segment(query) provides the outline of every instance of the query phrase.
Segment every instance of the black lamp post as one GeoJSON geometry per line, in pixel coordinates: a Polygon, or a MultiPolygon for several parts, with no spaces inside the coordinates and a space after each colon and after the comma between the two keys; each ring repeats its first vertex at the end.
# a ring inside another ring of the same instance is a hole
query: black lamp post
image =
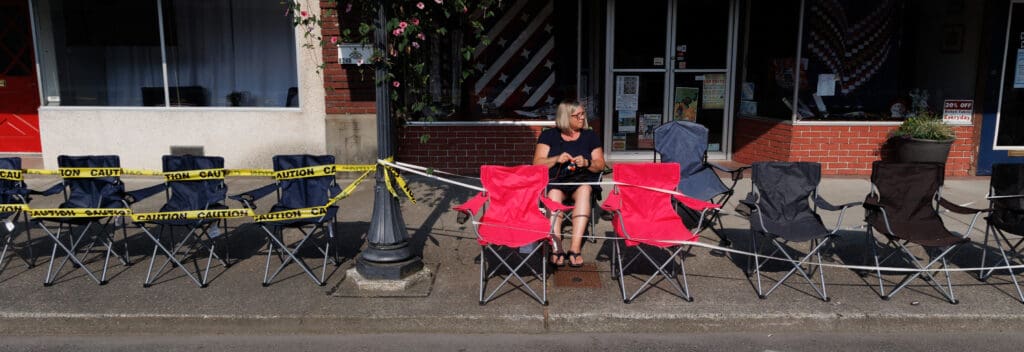
{"type": "MultiPolygon", "coordinates": [[[[388,177],[382,165],[377,165],[374,192],[374,205],[371,222],[367,235],[367,248],[356,258],[356,269],[364,278],[373,279],[399,280],[422,269],[423,265],[421,258],[413,254],[408,242],[408,234],[397,198],[391,195],[385,185],[384,177],[388,177]]],[[[393,125],[391,120],[389,89],[386,85],[387,68],[383,65],[376,65],[376,97],[378,152],[378,159],[384,159],[394,156],[393,125]]],[[[375,44],[378,51],[387,54],[386,10],[389,1],[381,0],[375,27],[375,44]]]]}

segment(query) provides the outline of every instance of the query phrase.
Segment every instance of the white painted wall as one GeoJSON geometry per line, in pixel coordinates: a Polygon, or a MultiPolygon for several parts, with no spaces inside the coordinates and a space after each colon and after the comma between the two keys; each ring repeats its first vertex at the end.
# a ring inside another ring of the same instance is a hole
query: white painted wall
{"type": "Polygon", "coordinates": [[[309,49],[301,47],[306,40],[300,31],[296,31],[297,58],[300,108],[161,108],[145,107],[112,108],[100,107],[40,107],[39,114],[43,159],[45,168],[57,168],[57,155],[88,155],[111,154],[120,155],[122,166],[128,168],[160,169],[162,155],[170,154],[170,146],[203,146],[205,155],[225,157],[226,168],[271,168],[271,157],[276,154],[302,153],[321,154],[326,153],[325,110],[325,92],[321,75],[315,71],[322,60],[320,49],[309,49]]]}

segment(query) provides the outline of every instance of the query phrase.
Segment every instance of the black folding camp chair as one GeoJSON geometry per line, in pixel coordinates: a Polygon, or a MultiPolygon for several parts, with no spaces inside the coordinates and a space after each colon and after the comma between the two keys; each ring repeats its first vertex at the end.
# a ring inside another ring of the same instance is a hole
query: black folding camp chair
{"type": "MultiPolygon", "coordinates": [[[[836,237],[846,211],[849,207],[860,204],[856,202],[836,206],[826,201],[816,192],[821,178],[820,164],[811,162],[758,162],[753,164],[752,175],[752,190],[741,203],[750,208],[749,217],[753,252],[759,254],[758,243],[767,238],[775,248],[768,256],[783,255],[792,268],[765,292],[762,286],[762,267],[772,259],[763,260],[758,256],[753,257],[753,273],[756,277],[756,287],[759,298],[764,299],[795,273],[799,273],[824,301],[829,301],[826,288],[824,271],[821,265],[821,250],[836,237]],[[834,229],[827,229],[817,212],[818,208],[833,211],[839,211],[839,217],[834,229]],[[809,242],[809,251],[797,260],[800,253],[788,245],[794,242],[809,242]],[[811,278],[816,270],[820,275],[820,286],[811,278]],[[809,262],[815,256],[818,265],[809,262]]],[[[749,256],[746,274],[751,275],[749,256]]]]}
{"type": "Polygon", "coordinates": [[[246,208],[256,209],[255,201],[277,191],[277,203],[272,206],[268,214],[257,215],[254,219],[258,225],[266,234],[269,241],[263,286],[269,286],[270,282],[286,267],[294,261],[317,285],[324,286],[327,275],[327,263],[329,259],[335,266],[340,264],[337,254],[335,231],[338,207],[330,204],[332,198],[342,192],[336,181],[334,169],[335,159],[332,155],[279,155],[273,157],[273,165],[277,182],[248,192],[228,197],[242,203],[246,208]],[[300,255],[300,251],[307,246],[313,246],[323,257],[320,277],[316,276],[300,255]],[[301,239],[292,243],[287,243],[284,234],[284,229],[297,229],[302,235],[301,239]],[[275,253],[282,262],[274,273],[270,275],[270,262],[275,253]],[[331,248],[332,244],[336,246],[332,254],[331,248]]]}
{"type": "Polygon", "coordinates": [[[18,233],[16,224],[20,222],[28,238],[25,246],[28,252],[27,256],[21,257],[31,269],[35,263],[35,258],[32,252],[32,240],[26,209],[28,205],[30,192],[23,180],[21,159],[16,157],[10,158],[0,158],[0,219],[3,223],[0,233],[0,240],[3,244],[3,248],[0,252],[0,273],[6,268],[3,264],[9,248],[13,248],[13,240],[18,233]]]}
{"type": "Polygon", "coordinates": [[[867,241],[873,255],[879,282],[879,295],[886,301],[919,277],[953,304],[959,303],[954,294],[949,272],[944,271],[946,281],[945,290],[937,281],[932,272],[946,269],[948,255],[969,241],[969,235],[982,212],[958,206],[940,197],[944,176],[944,165],[939,163],[892,163],[877,161],[872,164],[871,184],[872,188],[864,203],[867,226],[867,241]],[[908,273],[890,292],[886,292],[882,274],[881,265],[894,258],[902,258],[919,270],[908,273]],[[975,214],[967,231],[961,236],[950,232],[945,226],[939,214],[939,206],[960,213],[975,214]],[[887,242],[882,246],[891,252],[880,260],[878,243],[874,235],[875,231],[883,235],[887,242]],[[910,244],[921,246],[931,258],[925,263],[910,251],[910,244]]]}
{"type": "Polygon", "coordinates": [[[53,240],[54,244],[44,285],[49,286],[53,284],[69,259],[75,268],[81,268],[88,276],[101,285],[107,284],[106,277],[110,256],[115,255],[123,265],[131,265],[126,240],[122,252],[114,248],[114,236],[118,226],[122,229],[124,238],[128,238],[123,216],[130,215],[130,200],[119,177],[121,172],[119,157],[114,155],[96,156],[61,156],[57,159],[62,182],[40,193],[45,196],[63,192],[64,202],[56,209],[33,209],[30,213],[32,220],[53,240]],[[106,248],[102,271],[99,277],[87,267],[89,255],[97,243],[106,248]],[[58,247],[65,255],[58,267],[54,271],[54,264],[57,259],[58,247]]]}
{"type": "Polygon", "coordinates": [[[224,259],[215,252],[217,242],[221,242],[227,229],[227,219],[249,213],[236,210],[228,210],[224,203],[227,190],[224,180],[224,161],[222,157],[164,155],[161,161],[166,183],[138,191],[147,193],[136,196],[136,201],[164,190],[166,202],[157,213],[133,214],[134,223],[155,243],[143,287],[150,287],[161,274],[168,264],[172,263],[179,268],[200,287],[206,287],[211,263],[215,257],[225,269],[230,266],[226,249],[224,259]],[[153,268],[159,252],[167,256],[155,274],[153,268]],[[204,271],[199,269],[200,251],[208,252],[204,271]],[[195,273],[185,264],[190,258],[194,267],[195,273]],[[156,225],[152,230],[160,229],[154,234],[146,225],[156,225]],[[185,230],[180,234],[175,230],[185,230]]]}
{"type": "MultiPolygon", "coordinates": [[[[1024,240],[1024,164],[994,164],[990,180],[990,190],[988,196],[990,207],[984,211],[988,212],[984,244],[987,249],[990,235],[994,239],[1002,257],[993,267],[1020,263],[1023,256],[1022,252],[1024,240]],[[1014,244],[1007,235],[1014,235],[1019,237],[1014,244]]],[[[1013,269],[1008,269],[1010,277],[1014,284],[1020,301],[1024,304],[1024,295],[1013,269]]],[[[979,280],[986,281],[995,269],[989,269],[979,272],[979,280]]],[[[982,251],[981,267],[986,267],[986,251],[982,251]]]]}
{"type": "MultiPolygon", "coordinates": [[[[672,162],[680,164],[681,177],[678,188],[680,192],[690,197],[724,206],[733,195],[736,184],[742,179],[743,171],[750,167],[731,169],[707,161],[708,129],[697,123],[685,121],[672,121],[655,128],[655,151],[661,155],[662,162],[672,162]],[[716,173],[715,169],[731,174],[732,184],[726,185],[716,173]]],[[[721,246],[728,246],[730,243],[722,230],[721,212],[700,213],[682,206],[682,211],[692,223],[703,225],[697,231],[711,229],[719,237],[721,246]]]]}

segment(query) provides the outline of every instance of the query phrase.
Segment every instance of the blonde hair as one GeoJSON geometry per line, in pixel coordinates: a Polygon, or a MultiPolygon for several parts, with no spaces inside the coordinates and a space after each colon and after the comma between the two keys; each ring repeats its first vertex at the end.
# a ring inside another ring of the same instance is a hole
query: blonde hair
{"type": "MultiPolygon", "coordinates": [[[[574,99],[568,99],[563,101],[558,105],[555,122],[558,129],[564,133],[568,133],[571,128],[570,119],[573,117],[571,116],[577,108],[583,108],[583,105],[578,101],[574,99]]],[[[584,119],[583,129],[589,128],[588,120],[584,119]]],[[[586,112],[584,108],[584,113],[586,112]]]]}

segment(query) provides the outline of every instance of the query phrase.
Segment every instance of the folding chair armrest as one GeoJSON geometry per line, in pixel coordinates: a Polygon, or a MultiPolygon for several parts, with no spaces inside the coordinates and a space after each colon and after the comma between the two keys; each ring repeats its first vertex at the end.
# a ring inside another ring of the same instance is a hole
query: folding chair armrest
{"type": "Polygon", "coordinates": [[[241,202],[246,207],[252,209],[256,209],[255,201],[268,195],[278,189],[279,185],[275,183],[235,195],[228,196],[228,198],[241,202]]]}
{"type": "Polygon", "coordinates": [[[822,197],[816,196],[813,200],[815,204],[818,208],[824,209],[830,211],[841,211],[853,206],[861,205],[863,202],[852,202],[839,205],[834,205],[832,204],[822,197]]]}
{"type": "Polygon", "coordinates": [[[735,169],[731,169],[711,162],[706,162],[706,164],[717,170],[728,173],[732,175],[732,180],[737,181],[742,179],[743,172],[747,169],[751,168],[751,166],[743,166],[735,169]]]}
{"type": "Polygon", "coordinates": [[[748,194],[747,198],[739,200],[737,205],[735,209],[736,212],[746,217],[750,217],[753,210],[757,208],[756,200],[753,194],[748,194]]]}
{"type": "Polygon", "coordinates": [[[691,209],[699,211],[704,211],[708,209],[720,209],[721,205],[714,203],[704,201],[693,198],[684,195],[672,194],[673,198],[685,206],[691,209]]]}
{"type": "Polygon", "coordinates": [[[460,212],[469,214],[476,215],[485,203],[487,199],[486,195],[482,192],[479,192],[472,198],[466,202],[456,206],[452,207],[452,209],[460,212]]]}
{"type": "Polygon", "coordinates": [[[979,213],[990,212],[994,209],[989,208],[981,209],[974,208],[958,205],[951,202],[944,198],[940,197],[938,203],[942,207],[947,209],[955,213],[962,214],[974,214],[979,213]]]}
{"type": "Polygon", "coordinates": [[[610,212],[618,212],[621,208],[621,196],[615,192],[611,192],[608,197],[600,206],[604,210],[610,212]]]}
{"type": "Polygon", "coordinates": [[[1024,194],[1019,194],[1017,195],[992,195],[986,196],[986,199],[990,200],[1001,199],[1024,198],[1024,194]]]}
{"type": "Polygon", "coordinates": [[[863,207],[869,210],[880,210],[884,208],[885,207],[881,204],[877,202],[879,201],[868,196],[862,204],[863,207]]]}
{"type": "Polygon", "coordinates": [[[540,196],[540,200],[544,207],[552,211],[561,212],[565,212],[574,208],[573,206],[568,206],[550,199],[544,196],[540,196]]]}
{"type": "Polygon", "coordinates": [[[130,204],[132,204],[152,196],[165,190],[166,190],[166,183],[162,183],[157,185],[152,186],[124,193],[124,197],[126,201],[130,204]]]}
{"type": "Polygon", "coordinates": [[[30,194],[35,194],[45,196],[47,196],[59,193],[63,190],[65,186],[63,182],[56,184],[45,190],[41,191],[33,190],[29,190],[30,194]]]}

